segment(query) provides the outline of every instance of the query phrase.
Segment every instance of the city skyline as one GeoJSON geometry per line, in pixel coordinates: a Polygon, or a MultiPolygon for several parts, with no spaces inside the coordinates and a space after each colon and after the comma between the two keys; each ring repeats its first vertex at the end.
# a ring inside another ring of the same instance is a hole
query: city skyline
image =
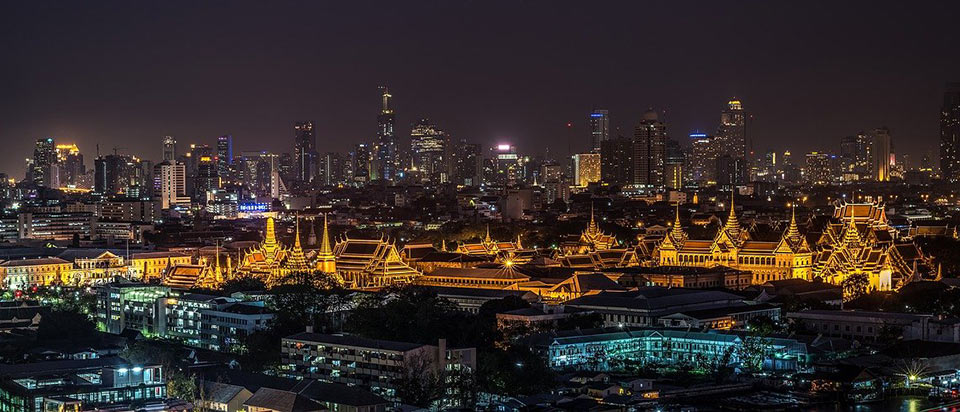
{"type": "Polygon", "coordinates": [[[170,134],[182,144],[214,144],[218,136],[232,134],[238,151],[265,150],[276,153],[291,153],[290,124],[302,118],[316,121],[317,152],[346,152],[359,143],[376,142],[377,85],[388,85],[395,96],[397,135],[407,142],[411,126],[420,118],[430,118],[454,139],[490,145],[506,141],[535,156],[548,145],[553,155],[587,151],[591,142],[587,116],[594,107],[610,111],[610,137],[629,136],[648,106],[661,112],[670,138],[685,141],[690,131],[716,132],[724,104],[732,97],[740,98],[752,119],[750,135],[757,150],[839,151],[839,138],[883,126],[890,128],[895,151],[918,159],[927,152],[937,156],[939,113],[944,90],[960,63],[960,58],[941,53],[955,36],[933,23],[950,15],[949,5],[919,7],[904,16],[892,4],[863,11],[848,5],[836,5],[829,19],[808,11],[749,9],[725,22],[709,21],[710,5],[694,9],[651,6],[645,9],[692,22],[681,29],[630,28],[622,18],[599,11],[610,24],[582,23],[578,30],[561,30],[583,7],[561,3],[546,13],[557,21],[545,24],[535,2],[512,8],[510,16],[500,16],[502,4],[483,9],[462,5],[363,8],[373,20],[357,27],[345,27],[333,17],[353,11],[348,5],[281,7],[256,15],[257,8],[241,3],[227,11],[197,5],[192,18],[159,6],[134,11],[121,5],[99,15],[101,4],[78,10],[16,4],[5,16],[32,22],[28,28],[14,20],[5,25],[21,35],[3,37],[15,63],[1,70],[14,87],[0,99],[0,138],[9,143],[2,171],[18,177],[35,140],[48,137],[78,145],[91,167],[98,143],[102,154],[123,146],[121,152],[159,160],[157,139],[170,134]],[[562,42],[596,44],[611,59],[588,67],[569,58],[562,42]],[[470,14],[480,17],[499,16],[510,29],[478,39],[470,14]],[[265,30],[296,14],[315,15],[324,23],[314,31],[281,25],[275,34],[265,30]],[[518,25],[525,19],[560,37],[557,43],[536,53],[526,53],[538,36],[533,28],[518,25]],[[663,64],[638,66],[638,57],[626,55],[640,39],[664,57],[663,64]],[[215,46],[236,35],[237,44],[201,57],[185,45],[188,38],[215,46]],[[886,32],[860,33],[855,28],[896,15],[899,27],[886,32]],[[406,26],[431,17],[451,34],[442,38],[406,26]],[[425,69],[402,58],[423,53],[451,64],[425,69]],[[712,50],[721,41],[707,35],[733,32],[742,42],[726,48],[727,54],[712,50]],[[122,17],[150,13],[155,19],[141,27],[128,27],[122,17]],[[178,29],[165,40],[154,38],[148,31],[165,22],[178,29]],[[336,46],[322,36],[325,30],[345,30],[346,45],[336,46]],[[290,65],[261,62],[288,50],[290,65]],[[127,40],[110,36],[112,24],[130,32],[127,40]],[[200,23],[222,11],[216,30],[200,23]],[[496,59],[509,59],[512,72],[495,68],[496,59]],[[469,45],[483,45],[476,54],[460,50],[469,45]],[[855,47],[865,42],[886,43],[886,47],[855,47]],[[72,71],[54,63],[70,57],[72,71]],[[396,34],[387,41],[373,41],[389,31],[396,34]],[[856,12],[863,13],[855,22],[842,21],[856,12]],[[866,64],[868,72],[848,70],[866,64]],[[26,18],[44,12],[44,20],[26,18]],[[707,70],[693,70],[699,60],[707,70]],[[106,55],[105,62],[86,57],[106,55]],[[378,23],[386,26],[360,33],[378,23]],[[917,45],[908,51],[898,46],[917,45]]]}

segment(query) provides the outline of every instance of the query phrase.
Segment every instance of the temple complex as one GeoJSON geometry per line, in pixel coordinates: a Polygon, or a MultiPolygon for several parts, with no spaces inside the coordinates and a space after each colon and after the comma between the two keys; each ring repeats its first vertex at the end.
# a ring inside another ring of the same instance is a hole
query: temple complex
{"type": "Polygon", "coordinates": [[[778,242],[752,240],[749,232],[741,227],[735,209],[734,200],[731,196],[730,211],[727,221],[712,240],[690,239],[683,230],[678,209],[671,231],[667,234],[655,252],[659,266],[690,266],[703,267],[726,266],[734,269],[750,271],[754,274],[753,283],[761,284],[770,281],[794,278],[812,279],[814,254],[804,238],[798,230],[795,215],[792,215],[790,225],[778,242]]]}

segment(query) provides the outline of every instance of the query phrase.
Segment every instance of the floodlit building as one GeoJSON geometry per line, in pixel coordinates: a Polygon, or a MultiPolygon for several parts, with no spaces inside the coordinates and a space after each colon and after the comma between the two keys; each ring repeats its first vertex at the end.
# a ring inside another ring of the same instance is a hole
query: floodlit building
{"type": "Polygon", "coordinates": [[[685,266],[706,267],[725,266],[754,273],[754,283],[793,278],[812,279],[814,255],[804,236],[800,232],[794,214],[788,227],[778,242],[752,240],[749,232],[741,227],[736,213],[734,200],[731,196],[729,217],[713,240],[701,240],[689,239],[682,227],[678,210],[672,228],[657,248],[658,263],[662,266],[685,266]]]}

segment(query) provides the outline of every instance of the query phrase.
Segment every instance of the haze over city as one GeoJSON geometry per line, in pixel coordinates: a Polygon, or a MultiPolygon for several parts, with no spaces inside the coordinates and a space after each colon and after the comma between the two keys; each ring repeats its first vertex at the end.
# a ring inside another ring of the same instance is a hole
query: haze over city
{"type": "Polygon", "coordinates": [[[453,136],[487,145],[508,141],[528,153],[542,155],[545,148],[561,155],[584,150],[589,142],[586,115],[594,106],[609,109],[613,128],[628,136],[647,107],[664,112],[670,137],[683,141],[692,131],[715,132],[724,102],[737,96],[751,116],[750,133],[755,150],[835,150],[840,137],[881,126],[889,127],[898,153],[908,153],[915,159],[937,149],[939,105],[945,84],[960,66],[960,55],[951,51],[960,39],[953,27],[959,6],[954,2],[831,2],[795,4],[760,2],[717,3],[565,2],[328,2],[267,4],[256,2],[205,3],[53,2],[5,3],[0,14],[0,45],[5,63],[0,66],[0,137],[7,145],[0,170],[14,176],[21,175],[24,157],[35,139],[46,137],[77,144],[92,159],[98,143],[102,154],[113,150],[153,158],[159,157],[156,140],[168,134],[183,142],[207,142],[222,134],[233,134],[238,150],[288,151],[294,119],[314,119],[320,150],[347,151],[353,144],[374,139],[379,85],[392,87],[400,138],[407,139],[410,124],[426,116],[453,136]]]}

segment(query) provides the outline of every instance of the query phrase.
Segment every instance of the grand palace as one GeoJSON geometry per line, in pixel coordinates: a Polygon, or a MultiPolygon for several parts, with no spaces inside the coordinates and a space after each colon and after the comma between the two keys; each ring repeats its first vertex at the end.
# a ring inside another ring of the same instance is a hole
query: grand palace
{"type": "Polygon", "coordinates": [[[711,239],[696,239],[685,232],[678,204],[672,225],[661,237],[641,238],[637,245],[624,244],[601,230],[592,210],[584,231],[560,241],[557,248],[525,248],[519,235],[515,241],[496,241],[488,231],[479,241],[461,243],[449,252],[444,241],[439,249],[432,244],[411,242],[401,248],[388,238],[358,239],[343,235],[332,241],[325,215],[318,246],[312,223],[307,250],[301,245],[300,218],[294,224],[292,247],[283,245],[277,238],[275,220],[267,217],[261,242],[238,242],[226,248],[202,247],[193,254],[182,252],[144,252],[125,258],[109,251],[69,250],[56,257],[0,263],[8,288],[60,284],[88,285],[102,283],[118,276],[182,288],[214,288],[224,281],[246,276],[262,279],[269,288],[287,282],[290,274],[307,273],[325,274],[346,288],[373,289],[396,284],[416,283],[429,286],[530,291],[546,298],[566,299],[585,294],[648,285],[674,286],[688,283],[677,278],[684,267],[706,268],[727,278],[701,278],[701,282],[739,287],[787,279],[821,280],[838,285],[855,274],[865,277],[871,290],[894,290],[909,282],[932,277],[932,264],[912,242],[901,240],[887,220],[883,206],[877,203],[837,203],[829,223],[799,222],[794,210],[784,230],[773,236],[758,237],[739,220],[733,198],[727,216],[711,239]],[[658,267],[674,271],[654,274],[641,269],[658,267]]]}
{"type": "Polygon", "coordinates": [[[870,290],[893,290],[912,280],[920,279],[923,273],[928,273],[930,263],[912,242],[898,242],[896,233],[889,225],[882,205],[875,203],[844,203],[836,205],[832,220],[823,230],[815,244],[811,245],[801,233],[793,211],[788,227],[778,241],[751,240],[751,234],[740,225],[732,198],[729,217],[713,239],[689,239],[683,230],[678,211],[671,230],[654,252],[659,266],[685,266],[708,267],[723,266],[753,272],[755,283],[794,278],[809,280],[819,279],[838,285],[852,275],[864,275],[868,280],[870,290]]]}

